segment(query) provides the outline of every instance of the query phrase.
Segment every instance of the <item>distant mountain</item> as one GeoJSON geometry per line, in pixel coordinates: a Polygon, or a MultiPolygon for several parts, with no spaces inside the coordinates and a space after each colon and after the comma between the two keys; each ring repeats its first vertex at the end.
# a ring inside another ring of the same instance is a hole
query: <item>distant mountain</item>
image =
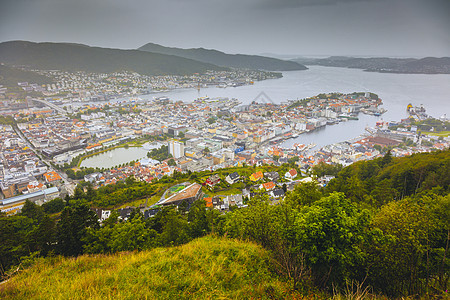
{"type": "Polygon", "coordinates": [[[232,54],[227,54],[223,52],[201,48],[184,49],[167,47],[152,43],[149,43],[137,49],[138,50],[170,55],[174,55],[216,65],[225,67],[242,68],[274,71],[306,70],[308,68],[298,63],[291,61],[282,60],[274,58],[254,55],[232,54]]]}
{"type": "Polygon", "coordinates": [[[327,58],[312,60],[308,62],[303,59],[294,59],[295,62],[302,62],[308,65],[316,65],[338,67],[342,67],[364,69],[365,71],[394,73],[406,73],[429,74],[450,74],[450,57],[444,57],[440,58],[430,57],[420,59],[410,58],[360,58],[340,56],[332,56],[327,58]]]}
{"type": "Polygon", "coordinates": [[[156,53],[148,53],[143,51],[133,50],[126,50],[92,47],[80,44],[58,43],[38,43],[23,41],[11,41],[9,42],[0,43],[0,62],[11,65],[24,65],[36,69],[41,69],[50,70],[54,69],[73,72],[76,71],[81,71],[103,73],[109,73],[119,71],[133,71],[143,75],[160,75],[171,74],[182,75],[196,73],[202,73],[208,70],[226,70],[226,68],[206,63],[180,57],[156,53]]]}

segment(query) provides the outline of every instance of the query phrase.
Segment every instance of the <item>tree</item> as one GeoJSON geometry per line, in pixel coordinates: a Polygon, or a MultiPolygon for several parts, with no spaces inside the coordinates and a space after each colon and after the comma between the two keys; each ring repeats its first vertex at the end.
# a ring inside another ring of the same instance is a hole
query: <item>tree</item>
{"type": "Polygon", "coordinates": [[[118,224],[113,228],[110,241],[110,248],[112,252],[125,251],[142,250],[151,248],[151,244],[153,240],[156,235],[156,231],[152,230],[145,229],[145,223],[142,219],[142,217],[135,217],[129,221],[118,224]]]}
{"type": "Polygon", "coordinates": [[[404,295],[421,294],[428,291],[431,286],[434,291],[439,290],[443,292],[447,289],[448,280],[436,280],[436,278],[444,279],[443,269],[448,268],[450,261],[445,253],[448,249],[448,234],[450,227],[450,195],[445,197],[433,195],[423,197],[418,201],[408,198],[384,205],[379,212],[373,219],[372,226],[383,232],[386,238],[378,242],[367,243],[368,262],[370,262],[368,279],[370,284],[378,290],[388,295],[396,297],[404,295]]]}
{"type": "Polygon", "coordinates": [[[42,207],[46,213],[50,214],[59,212],[63,210],[66,204],[64,200],[60,198],[57,198],[43,204],[42,207]]]}
{"type": "Polygon", "coordinates": [[[179,138],[184,138],[185,137],[185,133],[182,131],[180,131],[178,135],[179,138]]]}
{"type": "Polygon", "coordinates": [[[167,162],[169,166],[176,166],[176,163],[174,159],[172,157],[171,160],[170,158],[168,162],[167,162]]]}
{"type": "Polygon", "coordinates": [[[335,176],[342,170],[343,166],[340,164],[328,164],[324,162],[319,162],[319,163],[313,166],[312,169],[313,174],[319,177],[321,177],[327,175],[335,176]]]}
{"type": "Polygon", "coordinates": [[[289,204],[292,208],[301,208],[299,207],[310,205],[317,201],[321,199],[322,194],[315,182],[311,182],[307,183],[302,183],[296,186],[295,186],[294,190],[286,195],[285,202],[289,204]]]}
{"type": "Polygon", "coordinates": [[[86,205],[82,204],[78,204],[73,207],[66,207],[61,214],[61,219],[58,225],[57,230],[58,252],[66,256],[76,256],[83,253],[84,238],[86,235],[87,228],[99,229],[99,227],[97,215],[86,205]]]}
{"type": "Polygon", "coordinates": [[[343,284],[345,280],[350,279],[355,267],[361,266],[364,261],[364,257],[361,247],[364,243],[366,239],[366,234],[365,230],[369,223],[369,216],[368,211],[361,211],[347,199],[343,193],[333,193],[329,196],[321,199],[302,209],[296,220],[296,236],[299,245],[297,250],[305,253],[307,263],[312,269],[314,280],[318,286],[330,286],[331,283],[338,284],[343,284]]]}
{"type": "Polygon", "coordinates": [[[163,230],[159,237],[159,241],[160,245],[165,246],[174,246],[183,244],[189,241],[188,228],[188,223],[181,215],[177,214],[174,208],[169,208],[166,212],[162,217],[163,230]]]}
{"type": "Polygon", "coordinates": [[[56,239],[56,224],[54,220],[47,215],[45,215],[37,228],[34,232],[34,238],[36,242],[37,248],[40,252],[40,256],[47,256],[51,252],[55,251],[56,239]]]}
{"type": "Polygon", "coordinates": [[[207,119],[207,122],[210,124],[212,124],[216,122],[215,118],[213,117],[209,117],[211,118],[207,119]]]}
{"type": "Polygon", "coordinates": [[[392,155],[390,150],[388,150],[380,162],[380,166],[383,167],[387,165],[392,162],[392,155]]]}
{"type": "Polygon", "coordinates": [[[288,159],[288,161],[289,165],[294,166],[295,166],[295,163],[299,161],[300,158],[297,156],[295,156],[288,159]]]}
{"type": "Polygon", "coordinates": [[[28,200],[27,199],[24,205],[21,210],[22,215],[34,220],[38,223],[42,220],[45,214],[43,209],[39,206],[35,204],[35,203],[28,200]]]}

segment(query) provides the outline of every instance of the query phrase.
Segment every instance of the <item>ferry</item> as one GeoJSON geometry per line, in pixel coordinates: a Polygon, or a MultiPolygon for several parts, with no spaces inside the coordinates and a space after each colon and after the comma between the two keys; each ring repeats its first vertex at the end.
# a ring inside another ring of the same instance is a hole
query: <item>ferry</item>
{"type": "Polygon", "coordinates": [[[418,118],[420,121],[420,119],[424,119],[428,117],[429,116],[425,113],[426,111],[422,103],[420,106],[413,107],[411,103],[407,105],[407,109],[406,109],[410,116],[414,116],[418,118]]]}

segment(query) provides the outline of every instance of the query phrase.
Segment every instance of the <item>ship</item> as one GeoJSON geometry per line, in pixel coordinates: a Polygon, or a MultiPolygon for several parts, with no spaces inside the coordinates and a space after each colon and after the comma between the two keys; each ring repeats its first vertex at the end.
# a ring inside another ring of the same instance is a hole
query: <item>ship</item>
{"type": "Polygon", "coordinates": [[[419,106],[414,106],[410,103],[409,103],[406,110],[411,117],[414,117],[420,120],[426,119],[429,116],[426,114],[426,110],[422,104],[419,106]]]}

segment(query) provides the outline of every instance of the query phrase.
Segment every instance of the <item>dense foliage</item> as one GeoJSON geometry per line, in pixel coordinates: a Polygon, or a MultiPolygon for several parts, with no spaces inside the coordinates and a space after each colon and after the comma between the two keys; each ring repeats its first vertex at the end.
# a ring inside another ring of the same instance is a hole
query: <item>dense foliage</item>
{"type": "Polygon", "coordinates": [[[152,149],[147,155],[148,157],[159,161],[162,161],[168,158],[170,158],[173,156],[169,153],[168,148],[168,146],[164,145],[160,148],[156,149],[152,149]]]}
{"type": "Polygon", "coordinates": [[[411,195],[416,200],[431,191],[439,195],[448,195],[450,184],[450,150],[433,153],[424,153],[414,154],[406,158],[393,158],[389,152],[381,159],[355,163],[342,170],[336,178],[327,187],[327,192],[337,191],[342,192],[354,202],[359,203],[363,203],[378,208],[394,200],[399,200],[411,195]]]}

